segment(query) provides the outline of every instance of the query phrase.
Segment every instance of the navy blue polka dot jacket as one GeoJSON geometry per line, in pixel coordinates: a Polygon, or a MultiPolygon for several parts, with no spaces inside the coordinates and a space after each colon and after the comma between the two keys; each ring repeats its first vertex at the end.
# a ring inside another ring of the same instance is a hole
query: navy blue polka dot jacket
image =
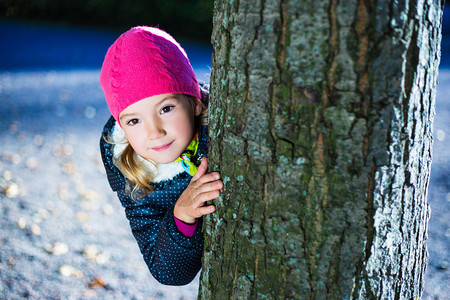
{"type": "MultiPolygon", "coordinates": [[[[126,180],[120,171],[113,163],[113,145],[106,143],[102,137],[100,142],[101,154],[109,183],[113,191],[117,192],[118,197],[123,207],[130,224],[132,232],[138,244],[144,259],[152,274],[160,283],[168,285],[182,285],[190,283],[201,268],[201,259],[203,247],[203,238],[201,230],[202,219],[199,219],[196,231],[192,237],[188,237],[179,232],[174,221],[173,210],[175,204],[181,194],[187,187],[192,177],[186,172],[179,173],[174,178],[151,184],[155,191],[134,202],[125,190],[126,180]]],[[[199,146],[196,156],[206,156],[208,135],[206,125],[199,128],[199,146]]],[[[103,136],[109,136],[117,122],[111,117],[104,127],[103,136]]]]}

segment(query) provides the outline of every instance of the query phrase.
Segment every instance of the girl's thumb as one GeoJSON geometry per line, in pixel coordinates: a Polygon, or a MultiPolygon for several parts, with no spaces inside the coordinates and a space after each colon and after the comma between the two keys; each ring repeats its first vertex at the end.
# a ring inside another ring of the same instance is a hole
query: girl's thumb
{"type": "Polygon", "coordinates": [[[196,173],[193,179],[196,180],[198,179],[205,174],[206,174],[207,170],[207,161],[206,157],[202,157],[201,164],[200,164],[196,173]]]}

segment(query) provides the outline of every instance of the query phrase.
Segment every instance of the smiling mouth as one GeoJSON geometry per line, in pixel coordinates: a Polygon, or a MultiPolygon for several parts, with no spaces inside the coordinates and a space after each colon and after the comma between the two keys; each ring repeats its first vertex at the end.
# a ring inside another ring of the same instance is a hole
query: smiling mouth
{"type": "Polygon", "coordinates": [[[170,142],[170,143],[156,147],[153,147],[152,150],[159,152],[161,152],[167,149],[171,146],[173,142],[170,142]]]}

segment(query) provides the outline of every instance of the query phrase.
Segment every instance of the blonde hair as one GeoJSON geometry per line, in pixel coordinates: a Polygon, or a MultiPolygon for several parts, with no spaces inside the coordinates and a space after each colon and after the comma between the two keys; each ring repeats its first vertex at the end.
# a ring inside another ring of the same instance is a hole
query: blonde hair
{"type": "MultiPolygon", "coordinates": [[[[109,140],[109,137],[105,137],[105,142],[112,144],[124,144],[126,145],[124,149],[115,161],[115,163],[126,179],[126,192],[129,193],[133,200],[139,199],[153,192],[153,188],[151,183],[157,174],[154,174],[144,167],[143,160],[144,160],[152,164],[156,170],[157,165],[153,162],[138,155],[126,138],[122,141],[117,142],[109,140]]],[[[208,113],[207,102],[202,98],[202,111],[200,115],[196,117],[194,126],[196,131],[202,125],[208,125],[208,113]]],[[[186,95],[193,106],[197,98],[186,95]]]]}

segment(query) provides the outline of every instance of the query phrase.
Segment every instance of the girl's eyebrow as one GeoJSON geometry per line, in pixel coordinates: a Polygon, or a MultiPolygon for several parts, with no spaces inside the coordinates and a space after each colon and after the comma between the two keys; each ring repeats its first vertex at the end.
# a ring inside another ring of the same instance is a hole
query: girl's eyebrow
{"type": "Polygon", "coordinates": [[[121,120],[127,117],[135,115],[134,113],[128,113],[130,114],[125,114],[119,117],[119,120],[121,120]]]}
{"type": "MultiPolygon", "coordinates": [[[[155,104],[155,106],[158,106],[165,101],[172,99],[176,99],[178,100],[177,94],[170,94],[168,95],[155,104]]],[[[119,117],[119,120],[122,120],[124,118],[135,115],[135,113],[128,113],[130,114],[125,114],[119,117]]]]}
{"type": "Polygon", "coordinates": [[[173,99],[177,99],[178,101],[178,98],[176,94],[170,94],[168,95],[162,99],[157,103],[156,102],[156,106],[158,106],[162,103],[167,100],[173,99]]]}

